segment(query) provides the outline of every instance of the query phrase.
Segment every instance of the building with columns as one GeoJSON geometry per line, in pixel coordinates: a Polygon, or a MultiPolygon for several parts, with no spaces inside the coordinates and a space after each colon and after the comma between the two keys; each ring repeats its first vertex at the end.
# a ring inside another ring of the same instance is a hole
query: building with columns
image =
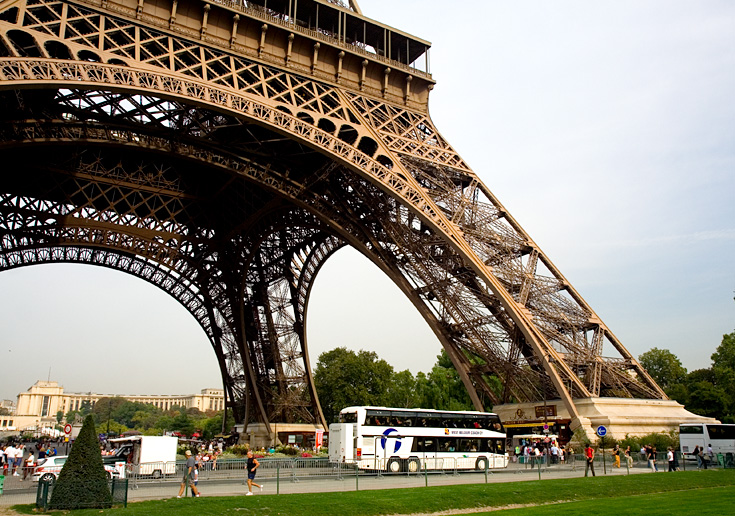
{"type": "Polygon", "coordinates": [[[200,394],[174,395],[161,395],[153,394],[137,395],[101,394],[89,392],[85,393],[65,392],[63,387],[55,381],[43,381],[39,380],[25,392],[18,394],[15,412],[12,418],[12,425],[8,425],[11,420],[10,416],[3,416],[0,420],[0,430],[3,430],[3,419],[6,426],[12,426],[14,430],[21,430],[32,427],[45,426],[52,426],[57,423],[56,414],[60,411],[65,414],[73,410],[79,410],[86,401],[92,406],[100,399],[118,397],[130,401],[153,405],[165,411],[175,406],[188,408],[196,408],[203,412],[210,411],[218,411],[224,409],[224,390],[212,388],[203,389],[200,394]]]}

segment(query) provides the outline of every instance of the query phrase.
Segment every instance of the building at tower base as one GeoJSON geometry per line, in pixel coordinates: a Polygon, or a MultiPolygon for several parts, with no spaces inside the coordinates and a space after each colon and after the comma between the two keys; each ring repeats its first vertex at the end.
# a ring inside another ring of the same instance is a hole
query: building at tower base
{"type": "Polygon", "coordinates": [[[560,399],[526,403],[496,405],[493,409],[501,418],[509,437],[522,434],[542,435],[546,433],[558,436],[563,443],[569,441],[577,427],[581,426],[590,440],[596,440],[595,430],[600,426],[605,426],[608,436],[618,440],[623,439],[628,435],[632,437],[664,432],[676,431],[681,423],[700,423],[709,424],[718,423],[717,419],[700,416],[687,411],[682,404],[672,400],[639,399],[600,397],[573,400],[579,412],[579,420],[574,422],[560,399]]]}

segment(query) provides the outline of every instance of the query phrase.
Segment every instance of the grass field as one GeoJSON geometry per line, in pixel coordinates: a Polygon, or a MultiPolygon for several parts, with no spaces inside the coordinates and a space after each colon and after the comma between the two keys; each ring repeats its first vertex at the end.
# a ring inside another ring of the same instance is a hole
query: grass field
{"type": "MultiPolygon", "coordinates": [[[[457,514],[468,513],[497,515],[499,509],[507,508],[501,513],[539,515],[557,514],[572,515],[633,515],[672,514],[721,515],[735,513],[735,470],[710,470],[703,471],[581,478],[522,482],[349,492],[333,492],[301,494],[171,499],[131,503],[127,509],[91,510],[73,511],[74,516],[108,515],[117,516],[217,516],[221,515],[290,516],[369,516],[401,514],[433,513],[447,511],[457,514]]],[[[34,514],[33,506],[17,506],[13,509],[23,514],[34,514]]]]}

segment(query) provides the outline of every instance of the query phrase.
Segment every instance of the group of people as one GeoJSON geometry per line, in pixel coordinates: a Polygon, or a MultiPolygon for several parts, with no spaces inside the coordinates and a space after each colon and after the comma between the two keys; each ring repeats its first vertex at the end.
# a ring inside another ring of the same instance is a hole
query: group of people
{"type": "Polygon", "coordinates": [[[696,456],[698,467],[697,465],[698,469],[707,469],[708,463],[714,460],[714,453],[711,444],[708,444],[706,452],[704,446],[701,447],[697,445],[694,450],[692,454],[696,456]]]}
{"type": "MultiPolygon", "coordinates": [[[[192,496],[196,497],[200,497],[200,493],[198,489],[198,474],[201,463],[197,461],[197,458],[192,456],[190,449],[185,451],[186,463],[184,473],[177,498],[181,498],[188,483],[192,491],[192,496]]],[[[254,456],[252,450],[249,450],[247,454],[246,470],[248,490],[246,496],[253,496],[252,490],[253,486],[257,487],[262,491],[262,485],[255,483],[256,470],[260,466],[260,462],[254,456]]]]}
{"type": "Polygon", "coordinates": [[[23,443],[16,443],[12,442],[0,446],[0,469],[4,476],[22,477],[20,481],[26,480],[28,476],[32,475],[38,460],[57,454],[56,448],[42,441],[35,444],[27,445],[23,443]]]}
{"type": "Polygon", "coordinates": [[[550,464],[566,463],[568,457],[572,452],[571,448],[560,446],[555,440],[547,443],[538,440],[533,443],[529,442],[515,447],[515,455],[520,458],[521,462],[535,464],[540,461],[545,460],[550,464]]]}
{"type": "MultiPolygon", "coordinates": [[[[648,444],[641,447],[640,453],[642,458],[646,460],[648,465],[652,472],[658,472],[657,456],[658,454],[656,447],[650,444],[648,444]]],[[[679,460],[679,453],[672,447],[668,447],[666,454],[669,472],[680,471],[679,460]]]]}
{"type": "MultiPolygon", "coordinates": [[[[652,472],[658,472],[657,459],[657,448],[648,444],[641,447],[640,453],[642,458],[647,461],[648,466],[652,472]]],[[[625,457],[629,468],[633,467],[633,460],[630,445],[622,452],[619,445],[616,444],[612,452],[613,460],[613,467],[621,468],[621,454],[625,457]]],[[[584,453],[586,461],[585,475],[586,477],[591,470],[592,476],[595,476],[594,465],[595,450],[589,443],[585,449],[584,453]]],[[[678,454],[673,447],[668,447],[667,452],[668,472],[679,471],[679,459],[678,454]]]]}

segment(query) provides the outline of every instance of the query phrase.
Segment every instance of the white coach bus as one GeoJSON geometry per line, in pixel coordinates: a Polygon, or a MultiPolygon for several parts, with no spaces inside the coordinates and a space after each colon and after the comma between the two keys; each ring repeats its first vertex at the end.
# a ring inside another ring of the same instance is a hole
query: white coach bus
{"type": "Polygon", "coordinates": [[[395,473],[402,472],[418,472],[424,468],[428,470],[505,468],[508,464],[508,455],[505,450],[505,433],[497,414],[471,411],[443,411],[427,409],[413,409],[361,406],[344,408],[340,413],[338,422],[329,426],[329,460],[336,463],[353,464],[363,470],[383,470],[395,473]]]}
{"type": "Polygon", "coordinates": [[[720,454],[735,453],[735,424],[681,424],[679,430],[680,445],[682,454],[689,455],[693,453],[696,446],[705,449],[705,455],[708,446],[711,445],[715,455],[720,454]]]}

